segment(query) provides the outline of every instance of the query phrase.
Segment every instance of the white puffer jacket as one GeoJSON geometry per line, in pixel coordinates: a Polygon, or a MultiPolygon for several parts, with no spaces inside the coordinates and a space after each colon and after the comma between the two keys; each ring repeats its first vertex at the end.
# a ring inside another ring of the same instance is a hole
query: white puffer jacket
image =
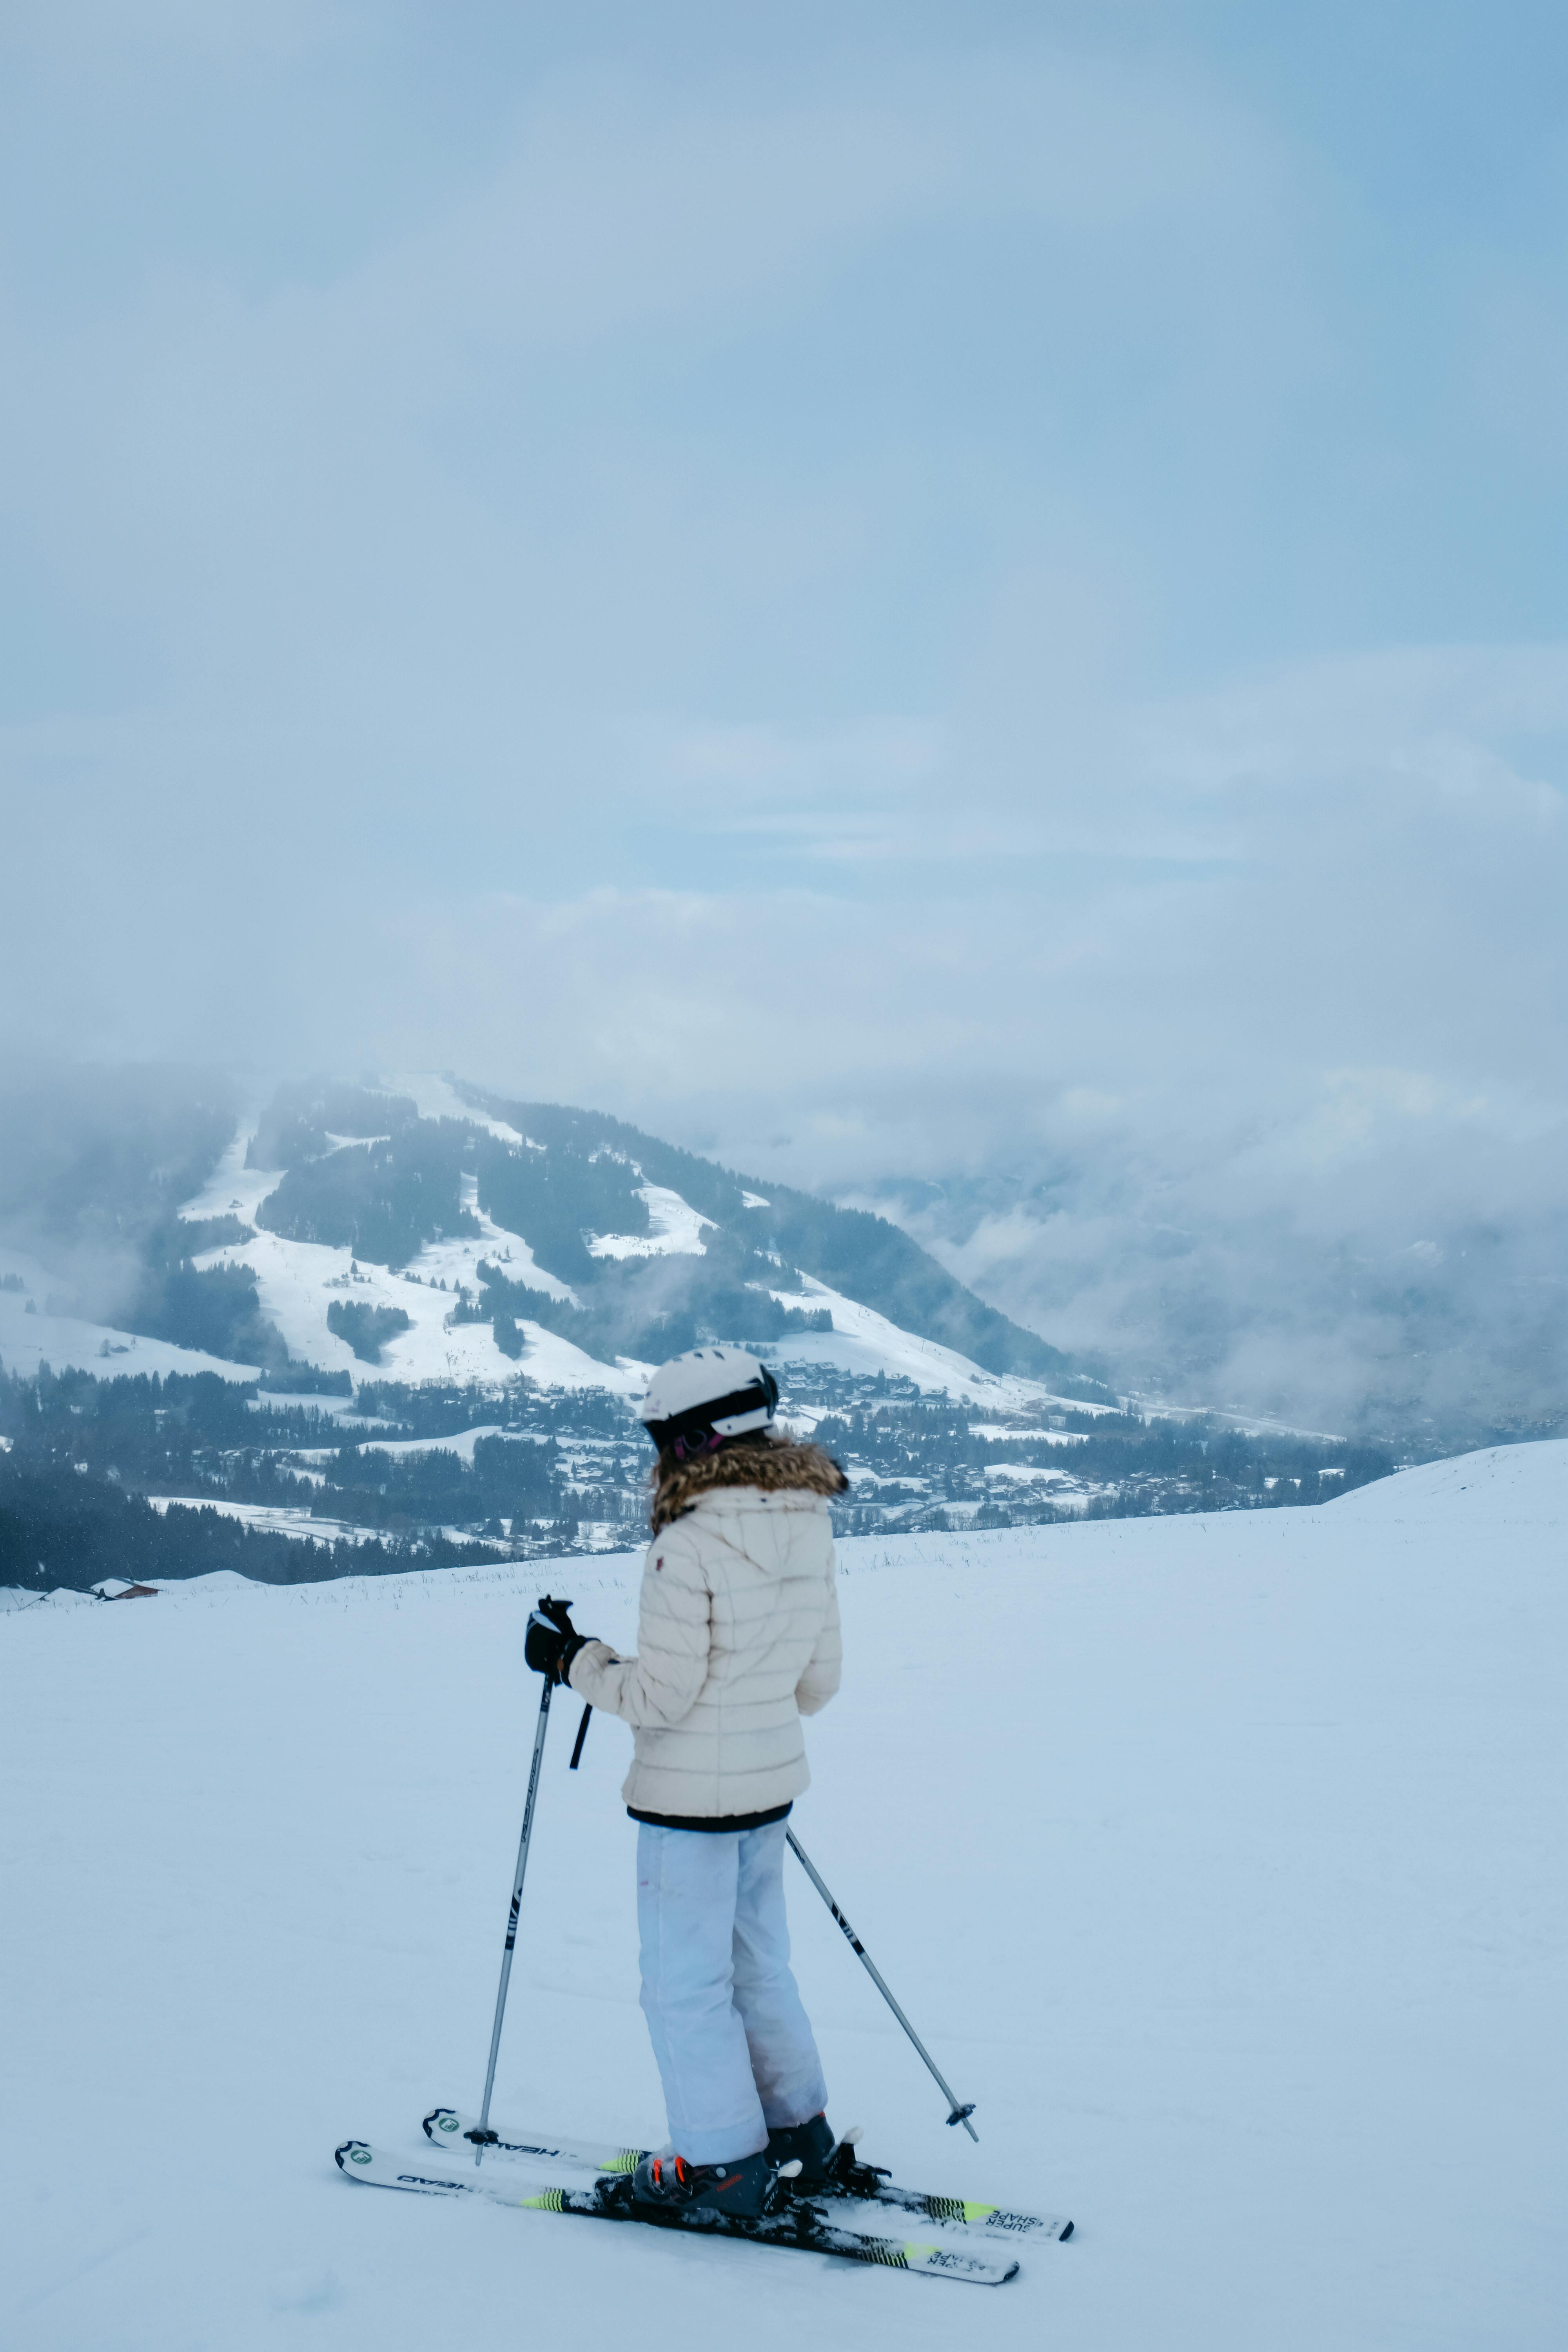
{"type": "Polygon", "coordinates": [[[618,1715],[634,1727],[634,1759],[622,1793],[635,1811],[707,1823],[783,1807],[810,1784],[799,1717],[823,1707],[840,1686],[841,1645],[829,1508],[820,1493],[724,1485],[708,1492],[654,1538],[642,1580],[637,1654],[624,1660],[600,1640],[586,1643],[572,1664],[571,1685],[597,1708],[618,1715]]]}

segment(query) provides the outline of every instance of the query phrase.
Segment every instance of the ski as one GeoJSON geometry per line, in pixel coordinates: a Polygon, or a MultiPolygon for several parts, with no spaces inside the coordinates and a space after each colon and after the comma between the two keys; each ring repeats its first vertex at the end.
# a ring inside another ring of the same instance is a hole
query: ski
{"type": "Polygon", "coordinates": [[[603,2177],[582,2189],[515,2180],[506,2171],[477,2171],[464,2179],[425,2169],[416,2161],[384,2155],[360,2140],[348,2140],[335,2150],[336,2162],[345,2177],[354,2182],[406,2193],[453,2198],[476,2198],[510,2208],[574,2215],[729,2238],[980,2284],[1001,2284],[1016,2274],[1017,2261],[988,2259],[962,2246],[900,2240],[864,2232],[826,2219],[815,2204],[793,2200],[778,2210],[752,2218],[696,2207],[653,2213],[633,2207],[626,2176],[603,2177]]]}
{"type": "MultiPolygon", "coordinates": [[[[970,2235],[1016,2242],[1023,2238],[1063,2242],[1072,2234],[1074,2223],[1065,2217],[1029,2214],[971,2200],[961,2200],[900,2187],[879,2169],[857,2161],[853,2142],[845,2140],[836,2153],[829,2180],[795,2200],[825,2209],[825,2220],[842,2203],[864,2204],[905,2212],[970,2235]]],[[[559,2165],[600,2175],[624,2176],[632,2172],[644,2151],[604,2144],[576,2142],[541,2136],[527,2137],[500,2136],[487,2145],[487,2155],[512,2164],[559,2165]]],[[[424,2130],[432,2146],[466,2156],[476,2120],[453,2109],[440,2107],[424,2117],[424,2130]]]]}

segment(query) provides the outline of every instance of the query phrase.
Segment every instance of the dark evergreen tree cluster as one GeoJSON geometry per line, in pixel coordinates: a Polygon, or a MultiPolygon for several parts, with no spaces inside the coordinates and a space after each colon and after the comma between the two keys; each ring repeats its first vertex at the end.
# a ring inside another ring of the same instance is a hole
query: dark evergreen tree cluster
{"type": "Polygon", "coordinates": [[[328,1329],[349,1344],[356,1359],[374,1367],[380,1367],[384,1345],[412,1327],[412,1319],[404,1309],[353,1301],[332,1300],[327,1307],[328,1329]]]}
{"type": "Polygon", "coordinates": [[[490,1519],[559,1520],[570,1503],[553,1447],[522,1437],[497,1434],[476,1442],[471,1465],[449,1451],[437,1450],[426,1454],[393,1456],[370,1447],[345,1444],[327,1468],[322,1508],[353,1521],[405,1533],[428,1526],[456,1525],[476,1529],[490,1519]]]}
{"type": "MultiPolygon", "coordinates": [[[[262,1313],[254,1269],[241,1263],[199,1269],[192,1261],[199,1250],[217,1245],[198,1234],[194,1245],[181,1233],[164,1229],[154,1235],[134,1302],[125,1319],[126,1328],[225,1360],[279,1370],[289,1359],[278,1329],[262,1313]]],[[[220,1221],[237,1229],[224,1240],[245,1235],[235,1219],[220,1221]]]]}
{"type": "Polygon", "coordinates": [[[414,1100],[327,1078],[280,1085],[261,1116],[247,1153],[247,1166],[263,1170],[286,1169],[326,1156],[334,1149],[334,1139],[378,1139],[395,1135],[419,1123],[414,1100]]]}
{"type": "Polygon", "coordinates": [[[574,1286],[593,1286],[602,1274],[602,1263],[589,1255],[585,1236],[592,1234],[646,1235],[649,1230],[648,1212],[638,1189],[645,1180],[625,1156],[604,1150],[590,1150],[565,1136],[549,1149],[518,1148],[480,1133],[477,1156],[479,1204],[499,1224],[527,1238],[539,1266],[574,1286]]]}
{"type": "Polygon", "coordinates": [[[349,1575],[373,1575],[424,1568],[471,1564],[494,1559],[489,1549],[433,1535],[415,1540],[307,1540],[257,1529],[209,1507],[172,1507],[161,1512],[142,1498],[95,1483],[0,1463],[0,1584],[42,1593],[61,1589],[84,1592],[109,1578],[154,1584],[229,1569],[255,1581],[278,1584],[317,1582],[349,1575]]]}
{"type": "Polygon", "coordinates": [[[478,1235],[480,1227],[460,1202],[460,1181],[472,1152],[472,1131],[456,1122],[415,1120],[387,1140],[328,1146],[323,1156],[294,1161],[257,1213],[258,1223],[285,1238],[348,1248],[361,1260],[395,1268],[404,1266],[426,1243],[458,1234],[478,1235]]]}

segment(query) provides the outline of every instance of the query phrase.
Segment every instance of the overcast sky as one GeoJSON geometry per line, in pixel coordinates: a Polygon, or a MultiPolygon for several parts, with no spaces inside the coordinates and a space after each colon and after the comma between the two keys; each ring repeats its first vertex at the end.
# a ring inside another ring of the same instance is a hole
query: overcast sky
{"type": "Polygon", "coordinates": [[[835,1184],[1074,1159],[1294,1215],[1343,1181],[1397,1226],[1541,1202],[1562,1181],[1568,686],[1568,17],[1554,5],[844,0],[772,5],[12,0],[0,21],[4,365],[1,1042],[73,1053],[201,1055],[263,1068],[444,1066],[517,1090],[601,1104],[749,1165],[835,1184]]]}

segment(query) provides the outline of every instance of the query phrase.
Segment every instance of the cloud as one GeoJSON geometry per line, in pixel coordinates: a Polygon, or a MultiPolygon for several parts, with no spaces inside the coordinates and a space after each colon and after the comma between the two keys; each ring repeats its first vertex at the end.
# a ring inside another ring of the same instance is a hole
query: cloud
{"type": "Polygon", "coordinates": [[[344,20],[344,10],[321,5],[321,0],[15,0],[7,12],[6,36],[17,51],[79,77],[90,71],[107,47],[121,53],[151,50],[179,58],[289,53],[311,45],[344,20]]]}
{"type": "MultiPolygon", "coordinates": [[[[847,1189],[897,1179],[945,1189],[915,1215],[995,1295],[1078,1339],[1244,1379],[1291,1344],[1247,1320],[1288,1260],[1304,1351],[1312,1252],[1440,1250],[1483,1213],[1542,1234],[1564,1097],[1562,933],[1567,673],[1550,432],[1518,384],[1521,353],[1556,352],[1562,304],[1500,163],[1474,182],[1485,225],[1459,255],[1447,213],[1387,197],[1387,137],[1357,151],[1325,56],[1257,52],[1175,11],[1154,41],[1058,15],[853,12],[853,26],[671,11],[667,38],[602,9],[519,61],[492,12],[467,47],[444,12],[106,10],[25,19],[33,61],[1,100],[41,201],[4,294],[4,640],[16,667],[0,714],[5,884],[0,1032],[36,1050],[212,1057],[258,1068],[446,1066],[521,1091],[595,1100],[752,1167],[847,1189]],[[125,84],[72,46],[96,26],[125,84]]],[[[1494,152],[1544,171],[1532,113],[1494,152]]]]}

